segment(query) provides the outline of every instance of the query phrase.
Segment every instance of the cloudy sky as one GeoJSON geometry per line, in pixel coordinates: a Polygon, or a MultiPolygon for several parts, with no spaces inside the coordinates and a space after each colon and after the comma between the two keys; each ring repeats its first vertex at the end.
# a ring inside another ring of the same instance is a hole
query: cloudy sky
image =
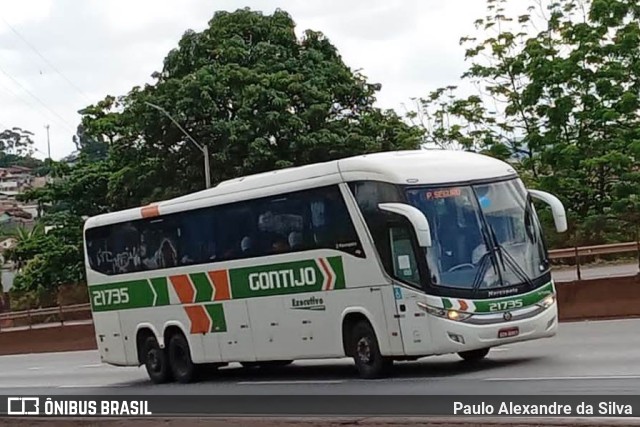
{"type": "Polygon", "coordinates": [[[484,15],[485,2],[480,0],[207,0],[3,0],[0,4],[0,129],[17,126],[34,131],[38,158],[45,158],[47,149],[45,125],[50,125],[52,158],[59,159],[75,149],[71,139],[79,120],[78,109],[107,96],[125,94],[131,87],[151,81],[150,75],[161,68],[163,58],[187,29],[203,30],[216,10],[233,10],[247,6],[270,14],[278,7],[289,12],[297,23],[299,33],[308,28],[323,31],[337,47],[346,63],[354,69],[361,68],[371,81],[382,83],[382,89],[378,97],[378,106],[403,111],[402,104],[411,102],[409,98],[423,95],[440,86],[455,83],[465,68],[463,48],[458,45],[459,37],[473,29],[473,20],[484,15]]]}

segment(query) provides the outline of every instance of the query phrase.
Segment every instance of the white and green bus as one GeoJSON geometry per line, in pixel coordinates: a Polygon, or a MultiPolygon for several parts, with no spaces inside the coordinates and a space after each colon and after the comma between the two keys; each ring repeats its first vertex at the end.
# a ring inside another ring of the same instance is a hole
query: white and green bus
{"type": "Polygon", "coordinates": [[[236,361],[246,366],[280,366],[295,360],[352,357],[362,378],[376,378],[386,373],[394,360],[413,360],[425,356],[455,353],[469,362],[485,357],[492,346],[554,336],[557,329],[557,309],[547,253],[533,198],[549,203],[558,232],[566,230],[564,206],[551,194],[526,189],[510,165],[481,154],[438,150],[423,150],[379,153],[248,176],[223,182],[211,189],[146,206],[89,218],[85,225],[86,270],[99,352],[104,363],[121,366],[145,366],[152,382],[190,382],[203,366],[223,366],[236,361]]]}

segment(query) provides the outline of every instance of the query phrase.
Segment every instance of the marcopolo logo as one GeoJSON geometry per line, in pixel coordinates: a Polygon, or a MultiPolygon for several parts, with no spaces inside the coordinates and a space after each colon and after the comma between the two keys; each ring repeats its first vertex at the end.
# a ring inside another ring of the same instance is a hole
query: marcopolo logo
{"type": "Polygon", "coordinates": [[[283,263],[233,269],[228,270],[233,299],[286,294],[323,291],[345,288],[345,282],[342,259],[339,255],[335,257],[312,259],[283,263]]]}
{"type": "Polygon", "coordinates": [[[298,298],[292,298],[291,303],[291,309],[304,310],[325,311],[326,307],[322,298],[314,297],[304,299],[298,298]]]}

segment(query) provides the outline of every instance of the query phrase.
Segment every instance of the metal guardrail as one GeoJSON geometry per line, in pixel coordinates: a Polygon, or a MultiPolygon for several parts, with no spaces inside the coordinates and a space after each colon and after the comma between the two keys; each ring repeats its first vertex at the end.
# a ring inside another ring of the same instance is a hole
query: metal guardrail
{"type": "Polygon", "coordinates": [[[567,248],[551,250],[549,252],[550,259],[554,259],[571,258],[577,256],[599,255],[610,254],[614,254],[640,251],[640,242],[627,242],[625,243],[619,243],[571,248],[567,248]]]}
{"type": "MultiPolygon", "coordinates": [[[[640,242],[626,242],[620,243],[570,248],[555,249],[549,251],[549,259],[554,260],[571,258],[575,258],[578,280],[581,280],[580,263],[580,258],[584,256],[593,256],[637,252],[638,256],[638,263],[640,269],[640,242]]],[[[42,324],[44,322],[34,322],[34,318],[38,319],[49,316],[57,316],[59,322],[53,322],[64,326],[66,321],[64,315],[68,313],[86,312],[91,314],[91,305],[88,303],[84,304],[79,304],[63,306],[58,306],[39,309],[0,313],[0,333],[4,329],[15,329],[15,327],[2,327],[3,323],[12,322],[22,319],[28,319],[27,325],[23,325],[24,328],[29,329],[36,325],[42,324]]]]}
{"type": "Polygon", "coordinates": [[[46,308],[0,313],[0,333],[4,329],[15,329],[14,323],[20,320],[27,319],[27,325],[20,325],[27,329],[32,329],[33,326],[45,323],[52,323],[64,326],[69,319],[65,320],[65,314],[83,312],[88,312],[90,318],[91,308],[89,303],[84,304],[80,304],[50,307],[46,308]],[[42,319],[53,316],[57,318],[57,322],[43,322],[42,319]],[[2,325],[10,322],[11,326],[4,326],[2,325]]]}
{"type": "Polygon", "coordinates": [[[575,263],[577,275],[577,279],[581,281],[581,265],[580,261],[583,256],[593,256],[613,254],[618,254],[634,252],[637,252],[638,266],[640,270],[640,241],[636,242],[629,242],[609,244],[559,249],[549,251],[549,258],[553,260],[571,258],[575,258],[575,263]]]}

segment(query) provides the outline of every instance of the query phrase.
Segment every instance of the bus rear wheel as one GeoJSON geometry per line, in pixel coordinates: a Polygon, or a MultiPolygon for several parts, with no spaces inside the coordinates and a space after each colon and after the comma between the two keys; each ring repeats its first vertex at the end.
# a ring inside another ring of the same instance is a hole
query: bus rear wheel
{"type": "Polygon", "coordinates": [[[393,364],[393,360],[382,355],[379,349],[377,338],[373,329],[369,322],[363,321],[359,321],[354,327],[351,334],[351,353],[361,378],[368,379],[372,379],[379,378],[387,374],[393,364]]]}
{"type": "Polygon", "coordinates": [[[481,360],[486,357],[489,352],[490,348],[485,348],[483,349],[479,349],[460,352],[458,354],[462,359],[468,362],[475,362],[481,360]]]}
{"type": "Polygon", "coordinates": [[[188,383],[193,381],[196,377],[197,366],[192,361],[188,342],[182,333],[176,333],[170,337],[168,348],[169,350],[169,363],[173,376],[178,383],[188,383]]]}
{"type": "Polygon", "coordinates": [[[148,375],[152,381],[157,384],[165,383],[172,380],[172,374],[167,357],[166,352],[160,348],[156,338],[153,336],[149,336],[142,342],[142,349],[143,359],[148,375]]]}

